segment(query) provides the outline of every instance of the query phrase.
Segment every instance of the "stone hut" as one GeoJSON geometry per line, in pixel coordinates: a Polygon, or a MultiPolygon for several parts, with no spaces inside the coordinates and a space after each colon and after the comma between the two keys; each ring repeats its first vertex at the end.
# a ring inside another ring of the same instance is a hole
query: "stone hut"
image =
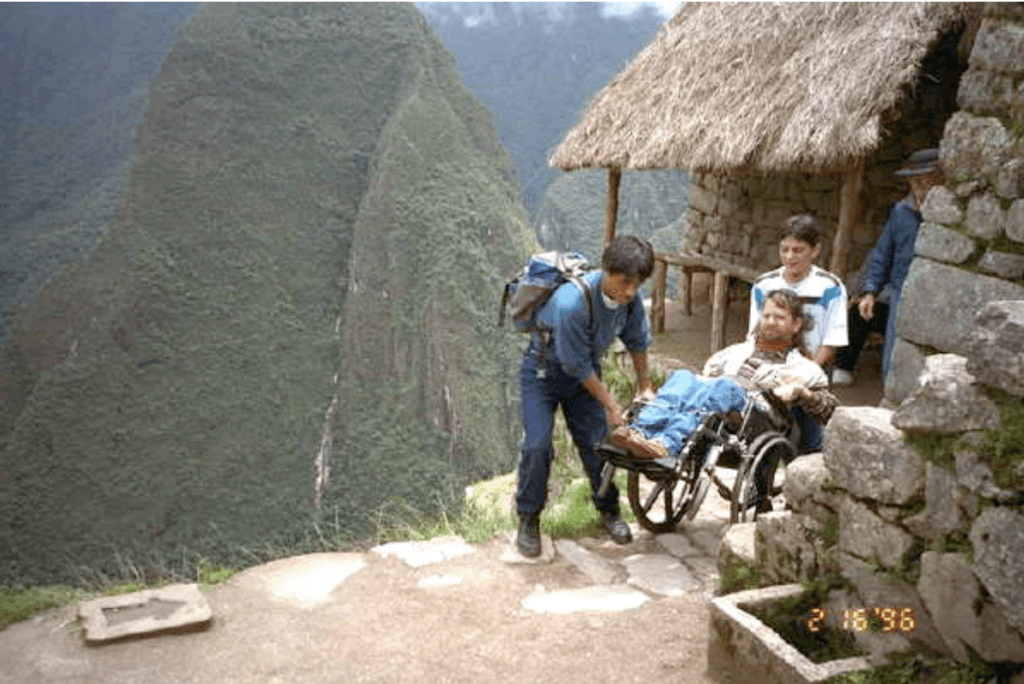
{"type": "Polygon", "coordinates": [[[981,5],[957,3],[687,3],[662,29],[652,43],[594,98],[586,112],[552,155],[550,165],[564,169],[609,168],[609,233],[614,233],[614,211],[620,170],[683,168],[691,173],[689,230],[681,251],[696,251],[761,271],[776,267],[779,222],[793,213],[811,212],[827,223],[820,262],[841,275],[859,267],[875,240],[888,209],[906,190],[892,174],[907,154],[917,148],[936,145],[956,105],[956,92],[980,18],[981,5]]]}

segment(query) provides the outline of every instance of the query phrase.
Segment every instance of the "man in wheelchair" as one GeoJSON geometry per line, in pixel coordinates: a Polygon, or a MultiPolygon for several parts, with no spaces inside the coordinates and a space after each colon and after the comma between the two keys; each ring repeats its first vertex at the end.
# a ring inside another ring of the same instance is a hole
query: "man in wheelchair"
{"type": "Polygon", "coordinates": [[[608,438],[611,443],[636,458],[656,459],[679,453],[703,416],[712,413],[728,414],[743,410],[749,400],[764,401],[761,407],[766,415],[776,414],[791,428],[794,423],[812,427],[800,433],[798,453],[820,451],[823,425],[828,421],[838,401],[828,389],[828,379],[824,371],[804,354],[801,332],[804,324],[801,300],[789,290],[775,290],[767,295],[758,325],[752,338],[716,352],[706,363],[700,378],[685,370],[675,372],[656,395],[641,396],[642,408],[629,424],[615,429],[608,438]],[[802,420],[801,412],[814,420],[802,420]]]}

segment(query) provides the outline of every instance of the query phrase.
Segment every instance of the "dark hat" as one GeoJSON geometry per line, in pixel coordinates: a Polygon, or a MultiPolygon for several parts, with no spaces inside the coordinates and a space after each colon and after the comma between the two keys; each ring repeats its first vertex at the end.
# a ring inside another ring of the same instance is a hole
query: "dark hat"
{"type": "Polygon", "coordinates": [[[939,163],[939,148],[929,148],[917,151],[909,156],[901,169],[895,172],[896,176],[906,177],[922,175],[933,173],[940,170],[939,163]]]}

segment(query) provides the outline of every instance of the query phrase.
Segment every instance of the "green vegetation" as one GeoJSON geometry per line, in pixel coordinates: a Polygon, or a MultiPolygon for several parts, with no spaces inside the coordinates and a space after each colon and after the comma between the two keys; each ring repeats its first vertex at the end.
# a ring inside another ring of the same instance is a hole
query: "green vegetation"
{"type": "Polygon", "coordinates": [[[200,556],[215,566],[240,567],[322,544],[317,532],[348,544],[374,534],[376,513],[386,502],[426,510],[457,511],[465,481],[508,469],[515,455],[514,359],[519,336],[494,328],[500,282],[533,246],[508,165],[485,111],[459,84],[451,60],[409,4],[205,5],[182,25],[152,90],[115,220],[86,259],[65,269],[19,314],[10,342],[0,356],[0,520],[0,585],[80,584],[123,575],[126,558],[146,576],[191,575],[200,556]],[[332,397],[339,398],[330,481],[319,511],[313,505],[314,464],[332,397]]]}
{"type": "Polygon", "coordinates": [[[995,476],[996,483],[999,487],[1010,490],[1024,491],[1024,404],[1021,400],[998,390],[989,388],[989,395],[999,406],[1001,419],[999,428],[984,431],[980,453],[990,466],[995,476]]]}
{"type": "Polygon", "coordinates": [[[727,594],[757,588],[762,585],[762,574],[760,568],[757,564],[749,564],[733,558],[721,570],[719,578],[719,594],[727,594]]]}

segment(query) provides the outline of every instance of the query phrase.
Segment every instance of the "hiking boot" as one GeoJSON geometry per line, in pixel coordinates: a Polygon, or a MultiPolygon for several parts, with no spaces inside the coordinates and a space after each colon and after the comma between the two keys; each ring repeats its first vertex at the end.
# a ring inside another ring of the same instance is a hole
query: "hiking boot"
{"type": "Polygon", "coordinates": [[[609,533],[615,543],[622,545],[632,542],[632,535],[628,524],[623,520],[619,514],[606,512],[601,512],[601,516],[602,524],[609,533]]]}
{"type": "Polygon", "coordinates": [[[517,549],[521,555],[532,558],[541,555],[541,539],[539,529],[539,514],[520,514],[520,523],[517,536],[517,549]]]}

